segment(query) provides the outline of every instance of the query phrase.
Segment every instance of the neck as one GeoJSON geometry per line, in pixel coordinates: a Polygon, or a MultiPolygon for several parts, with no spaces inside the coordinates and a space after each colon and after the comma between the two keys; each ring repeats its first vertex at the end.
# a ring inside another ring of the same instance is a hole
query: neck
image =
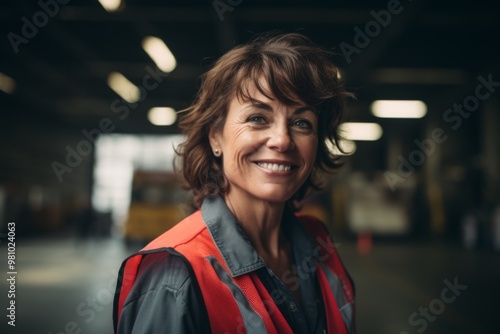
{"type": "Polygon", "coordinates": [[[281,224],[285,203],[264,201],[248,196],[239,196],[234,191],[226,194],[224,199],[229,209],[239,222],[256,251],[262,257],[266,260],[278,260],[281,252],[286,245],[286,241],[281,230],[281,224]]]}

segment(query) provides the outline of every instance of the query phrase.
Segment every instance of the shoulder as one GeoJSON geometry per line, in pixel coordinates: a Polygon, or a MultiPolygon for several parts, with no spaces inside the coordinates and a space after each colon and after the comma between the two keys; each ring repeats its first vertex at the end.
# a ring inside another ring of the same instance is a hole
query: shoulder
{"type": "Polygon", "coordinates": [[[167,294],[178,295],[181,291],[192,288],[192,285],[196,283],[190,264],[184,257],[173,249],[165,249],[167,248],[148,252],[141,253],[142,257],[141,261],[137,269],[137,273],[133,287],[127,299],[125,306],[138,300],[149,294],[167,294]]]}
{"type": "Polygon", "coordinates": [[[132,288],[126,299],[123,309],[119,318],[118,333],[182,333],[205,333],[209,326],[208,317],[201,291],[190,264],[181,254],[172,249],[161,249],[142,253],[142,259],[139,265],[136,278],[132,288]]]}
{"type": "Polygon", "coordinates": [[[205,243],[207,229],[202,217],[200,209],[198,210],[155,239],[135,255],[140,256],[140,260],[138,264],[133,290],[131,291],[135,297],[140,296],[154,290],[160,291],[163,293],[170,291],[176,293],[183,289],[189,289],[191,285],[196,284],[196,278],[193,269],[200,257],[199,250],[204,247],[198,247],[205,243]]]}

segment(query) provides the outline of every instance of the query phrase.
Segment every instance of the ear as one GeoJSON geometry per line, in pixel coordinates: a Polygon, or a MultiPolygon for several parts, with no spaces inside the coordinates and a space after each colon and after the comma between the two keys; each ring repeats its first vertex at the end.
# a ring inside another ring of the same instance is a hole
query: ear
{"type": "Polygon", "coordinates": [[[217,150],[221,151],[221,133],[220,129],[215,129],[212,127],[209,132],[209,140],[212,151],[213,153],[216,149],[217,150]]]}

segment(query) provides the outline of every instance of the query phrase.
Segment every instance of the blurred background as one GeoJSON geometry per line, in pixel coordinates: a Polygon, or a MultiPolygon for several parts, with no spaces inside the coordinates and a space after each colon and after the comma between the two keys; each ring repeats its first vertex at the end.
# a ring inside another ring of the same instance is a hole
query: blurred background
{"type": "Polygon", "coordinates": [[[342,171],[328,179],[326,190],[310,198],[302,209],[323,219],[330,228],[344,262],[356,282],[358,333],[498,333],[500,258],[500,91],[499,48],[500,8],[495,1],[477,0],[473,2],[409,0],[367,1],[290,1],[206,0],[202,1],[114,0],[11,0],[0,4],[0,49],[0,192],[1,308],[5,312],[11,300],[8,261],[9,227],[15,226],[16,260],[16,327],[7,324],[11,319],[2,314],[1,333],[111,333],[112,297],[120,261],[191,212],[190,194],[183,190],[178,175],[174,174],[174,147],[182,141],[176,111],[188,107],[196,95],[200,76],[225,51],[265,31],[300,32],[334,53],[347,89],[356,94],[356,100],[349,101],[342,146],[348,151],[342,171]]]}

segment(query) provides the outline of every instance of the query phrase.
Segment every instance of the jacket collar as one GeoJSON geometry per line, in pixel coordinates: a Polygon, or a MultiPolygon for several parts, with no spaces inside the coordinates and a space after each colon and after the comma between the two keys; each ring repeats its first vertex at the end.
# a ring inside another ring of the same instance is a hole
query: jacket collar
{"type": "MultiPolygon", "coordinates": [[[[226,263],[232,277],[236,277],[266,266],[265,262],[258,254],[251,244],[241,226],[228,208],[223,198],[219,196],[205,198],[201,207],[201,212],[203,219],[214,242],[226,263]]],[[[292,243],[295,263],[299,264],[308,259],[314,258],[316,244],[313,238],[306,230],[297,217],[287,208],[284,213],[282,227],[292,243]]]]}

